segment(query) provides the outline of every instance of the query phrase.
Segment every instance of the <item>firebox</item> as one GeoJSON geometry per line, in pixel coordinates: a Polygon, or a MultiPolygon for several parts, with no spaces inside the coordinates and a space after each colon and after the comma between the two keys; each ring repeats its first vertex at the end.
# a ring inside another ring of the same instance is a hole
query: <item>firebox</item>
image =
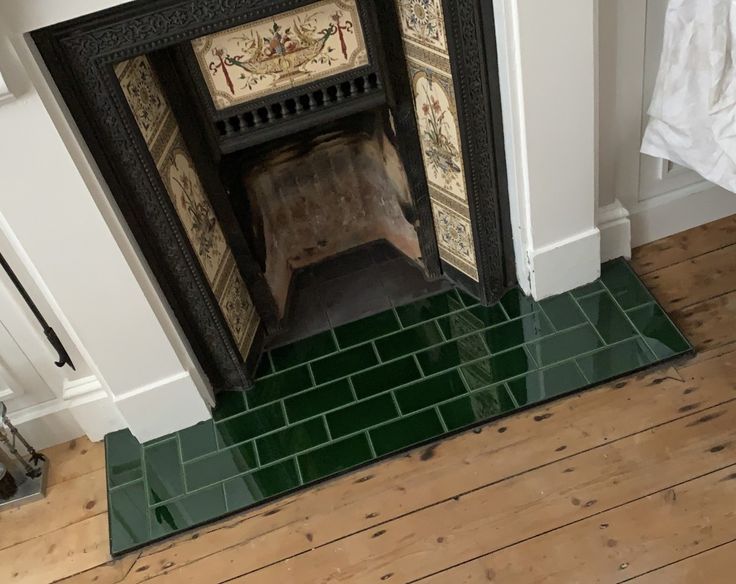
{"type": "MultiPolygon", "coordinates": [[[[248,387],[262,348],[336,323],[329,320],[310,322],[311,306],[330,294],[335,274],[369,292],[383,285],[385,302],[396,303],[427,290],[456,286],[485,303],[494,302],[514,282],[492,7],[479,0],[142,0],[34,32],[32,36],[200,362],[216,390],[248,387]]],[[[337,293],[341,319],[362,316],[374,309],[363,294],[337,293]]]]}

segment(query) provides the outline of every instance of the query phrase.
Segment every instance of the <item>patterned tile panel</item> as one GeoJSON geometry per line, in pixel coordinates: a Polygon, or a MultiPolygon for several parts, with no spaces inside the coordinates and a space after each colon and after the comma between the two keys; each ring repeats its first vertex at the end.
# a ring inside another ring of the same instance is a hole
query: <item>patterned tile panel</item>
{"type": "Polygon", "coordinates": [[[142,446],[126,430],[107,436],[106,443],[112,550],[116,555],[159,538],[249,507],[402,450],[593,385],[690,351],[689,344],[623,260],[607,263],[596,286],[588,286],[537,303],[514,289],[494,306],[484,307],[467,294],[454,290],[419,300],[263,354],[256,386],[247,392],[220,393],[214,419],[142,446]]]}
{"type": "Polygon", "coordinates": [[[366,65],[369,61],[359,15],[355,0],[323,0],[276,16],[215,33],[192,41],[192,46],[216,109],[223,109],[366,65]]]}
{"type": "Polygon", "coordinates": [[[415,112],[432,205],[440,258],[474,280],[479,280],[467,193],[462,141],[457,114],[457,103],[455,95],[441,0],[396,0],[400,21],[411,85],[415,101],[415,112]]]}
{"type": "Polygon", "coordinates": [[[247,355],[260,322],[247,289],[194,166],[193,161],[180,133],[178,125],[148,59],[142,56],[118,64],[115,70],[124,93],[155,162],[164,185],[173,203],[188,239],[191,244],[242,355],[247,355]]]}

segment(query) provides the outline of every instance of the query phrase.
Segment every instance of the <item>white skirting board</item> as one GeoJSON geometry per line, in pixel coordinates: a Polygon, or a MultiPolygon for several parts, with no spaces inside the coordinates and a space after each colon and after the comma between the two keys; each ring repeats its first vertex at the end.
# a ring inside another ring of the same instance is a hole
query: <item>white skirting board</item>
{"type": "Polygon", "coordinates": [[[631,246],[636,247],[736,213],[736,194],[727,191],[704,181],[700,183],[643,201],[629,210],[631,225],[631,246]]]}

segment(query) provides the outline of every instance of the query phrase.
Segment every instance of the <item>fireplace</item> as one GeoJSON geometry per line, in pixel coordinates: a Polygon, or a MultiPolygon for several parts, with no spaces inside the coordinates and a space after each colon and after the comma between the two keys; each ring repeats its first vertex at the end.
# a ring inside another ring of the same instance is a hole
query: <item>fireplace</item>
{"type": "MultiPolygon", "coordinates": [[[[508,213],[492,9],[478,0],[280,0],[187,1],[151,0],[131,3],[32,33],[38,48],[195,353],[216,390],[248,387],[263,346],[294,338],[295,323],[304,319],[304,278],[339,268],[345,280],[367,267],[359,259],[388,253],[393,270],[391,303],[425,286],[436,289],[453,285],[489,304],[514,282],[508,213]]],[[[344,313],[357,315],[363,300],[346,296],[344,313]]],[[[390,262],[372,261],[371,270],[382,269],[390,262]]]]}

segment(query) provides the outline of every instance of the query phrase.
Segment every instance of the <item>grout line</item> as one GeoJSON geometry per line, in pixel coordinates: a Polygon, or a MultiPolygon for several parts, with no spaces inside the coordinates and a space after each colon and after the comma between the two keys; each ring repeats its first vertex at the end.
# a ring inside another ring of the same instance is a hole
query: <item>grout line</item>
{"type": "MultiPolygon", "coordinates": [[[[354,385],[352,375],[347,378],[348,385],[350,389],[352,397],[354,402],[358,402],[359,400],[354,385]]],[[[351,405],[353,404],[348,404],[351,405]]],[[[340,406],[343,407],[345,406],[340,406]]],[[[338,408],[333,408],[336,409],[338,408]]]]}
{"type": "Polygon", "coordinates": [[[446,434],[450,431],[449,430],[443,417],[438,405],[435,405],[434,408],[436,414],[439,420],[443,430],[443,436],[437,437],[440,439],[446,434]]]}
{"type": "MultiPolygon", "coordinates": [[[[656,353],[652,348],[646,337],[635,324],[628,313],[623,308],[616,297],[610,290],[605,283],[601,279],[601,284],[603,285],[604,289],[612,300],[617,308],[623,313],[627,321],[632,327],[636,331],[637,335],[645,345],[655,359],[655,363],[659,358],[656,353]]],[[[649,304],[649,302],[641,305],[642,306],[649,304]]]]}
{"type": "MultiPolygon", "coordinates": [[[[574,295],[570,295],[576,305],[583,315],[586,321],[592,328],[596,335],[602,343],[604,347],[608,345],[595,325],[587,313],[582,307],[578,299],[574,295]]],[[[607,288],[604,288],[604,291],[607,291],[607,288]]],[[[609,291],[609,296],[612,296],[609,291]]]]}
{"type": "Polygon", "coordinates": [[[333,442],[333,438],[326,417],[323,413],[320,417],[322,418],[323,424],[327,434],[328,440],[328,442],[333,442]]]}
{"type": "Polygon", "coordinates": [[[368,429],[364,429],[363,433],[366,437],[368,443],[372,458],[374,460],[378,458],[370,433],[368,429]]]}
{"type": "Polygon", "coordinates": [[[182,449],[181,445],[180,434],[177,432],[175,435],[176,445],[181,471],[182,483],[184,487],[184,492],[188,494],[188,484],[183,457],[182,449]]]}

